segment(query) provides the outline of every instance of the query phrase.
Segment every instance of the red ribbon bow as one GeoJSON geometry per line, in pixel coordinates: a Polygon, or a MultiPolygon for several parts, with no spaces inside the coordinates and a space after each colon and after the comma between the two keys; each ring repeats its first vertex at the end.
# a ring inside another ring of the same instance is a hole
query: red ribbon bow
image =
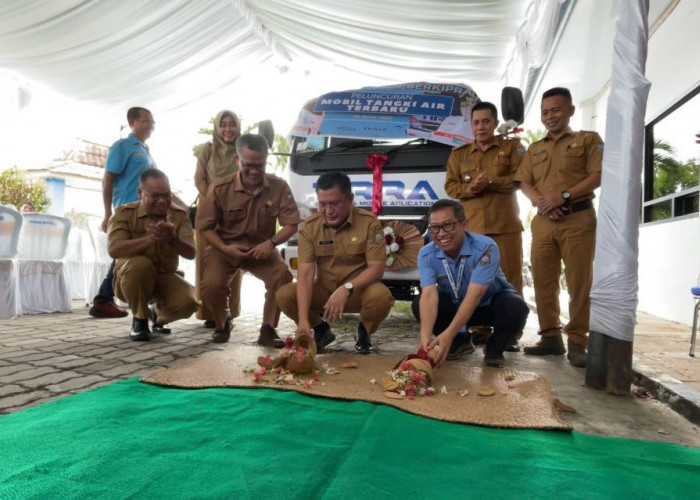
{"type": "Polygon", "coordinates": [[[376,215],[382,214],[382,203],[383,175],[383,168],[389,159],[387,155],[374,153],[367,156],[367,168],[373,171],[373,181],[372,204],[372,212],[376,215]]]}

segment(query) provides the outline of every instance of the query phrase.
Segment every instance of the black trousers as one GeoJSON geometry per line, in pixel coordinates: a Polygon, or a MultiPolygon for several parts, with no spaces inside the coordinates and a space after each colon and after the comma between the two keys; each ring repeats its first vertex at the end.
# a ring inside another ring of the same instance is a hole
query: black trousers
{"type": "Polygon", "coordinates": [[[114,302],[113,278],[114,276],[115,260],[112,260],[109,270],[106,276],[101,285],[97,295],[93,298],[93,303],[103,303],[114,302]]]}
{"type": "MultiPolygon", "coordinates": [[[[486,349],[489,354],[496,355],[502,354],[509,340],[524,328],[529,312],[529,308],[521,296],[514,292],[506,291],[495,294],[492,298],[489,305],[478,307],[466,323],[466,327],[475,325],[484,326],[492,326],[494,330],[486,342],[486,349]]],[[[433,334],[438,335],[444,331],[452,321],[458,310],[460,304],[454,304],[450,296],[446,294],[439,293],[438,310],[435,324],[433,328],[433,334]]],[[[420,321],[419,303],[421,294],[413,299],[412,308],[414,316],[420,321]]]]}

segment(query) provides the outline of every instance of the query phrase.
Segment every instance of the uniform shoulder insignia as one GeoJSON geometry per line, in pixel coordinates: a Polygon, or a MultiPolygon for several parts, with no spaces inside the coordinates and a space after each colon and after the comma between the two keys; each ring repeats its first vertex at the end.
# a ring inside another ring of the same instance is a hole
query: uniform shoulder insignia
{"type": "Polygon", "coordinates": [[[479,261],[479,265],[484,266],[488,266],[491,262],[491,249],[489,246],[479,261]]]}
{"type": "Polygon", "coordinates": [[[374,228],[372,239],[375,244],[380,244],[385,242],[385,237],[383,229],[380,224],[378,227],[374,228]]]}

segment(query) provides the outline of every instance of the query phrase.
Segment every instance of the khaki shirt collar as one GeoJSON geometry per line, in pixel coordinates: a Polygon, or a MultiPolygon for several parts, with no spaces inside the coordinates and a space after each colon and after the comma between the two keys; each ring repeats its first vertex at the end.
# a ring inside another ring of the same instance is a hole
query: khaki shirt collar
{"type": "Polygon", "coordinates": [[[137,218],[149,217],[148,216],[148,214],[144,205],[140,200],[137,207],[136,214],[137,218]]]}
{"type": "MultiPolygon", "coordinates": [[[[354,205],[351,209],[345,222],[335,229],[338,230],[342,228],[347,225],[353,226],[353,218],[355,210],[355,209],[354,205]]],[[[327,227],[331,227],[326,224],[325,220],[322,215],[323,225],[323,226],[327,227]]]]}
{"type": "MultiPolygon", "coordinates": [[[[241,172],[242,171],[238,170],[235,175],[234,180],[234,190],[241,192],[247,192],[243,184],[241,177],[241,172]]],[[[270,187],[270,185],[267,174],[263,172],[263,183],[253,194],[253,196],[257,196],[260,193],[265,189],[270,187]]]]}
{"type": "MultiPolygon", "coordinates": [[[[558,139],[562,139],[568,136],[572,136],[576,133],[569,127],[567,127],[567,128],[564,132],[558,139]]],[[[550,132],[548,132],[544,139],[545,140],[554,140],[552,137],[550,132]]]]}
{"type": "Polygon", "coordinates": [[[494,140],[490,143],[486,149],[482,149],[475,140],[473,146],[471,153],[473,154],[478,151],[484,153],[490,149],[495,146],[496,147],[501,148],[502,146],[502,142],[499,137],[501,136],[494,136],[494,140]]]}

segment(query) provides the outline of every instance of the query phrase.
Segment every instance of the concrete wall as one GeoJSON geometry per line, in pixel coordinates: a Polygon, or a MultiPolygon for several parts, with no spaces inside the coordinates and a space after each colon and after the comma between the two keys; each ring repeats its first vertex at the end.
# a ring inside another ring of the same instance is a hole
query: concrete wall
{"type": "MultiPolygon", "coordinates": [[[[639,263],[640,277],[639,309],[660,317],[687,324],[692,322],[692,300],[689,288],[696,283],[700,272],[700,219],[697,215],[683,219],[644,225],[640,227],[639,263]]],[[[697,47],[698,31],[700,24],[700,1],[682,0],[650,39],[646,75],[652,83],[647,106],[647,123],[652,121],[700,84],[700,51],[688,49],[697,47]]],[[[700,116],[695,131],[700,131],[700,116]]],[[[693,130],[683,130],[684,134],[693,130]]],[[[700,144],[697,151],[700,157],[700,144]]]]}

